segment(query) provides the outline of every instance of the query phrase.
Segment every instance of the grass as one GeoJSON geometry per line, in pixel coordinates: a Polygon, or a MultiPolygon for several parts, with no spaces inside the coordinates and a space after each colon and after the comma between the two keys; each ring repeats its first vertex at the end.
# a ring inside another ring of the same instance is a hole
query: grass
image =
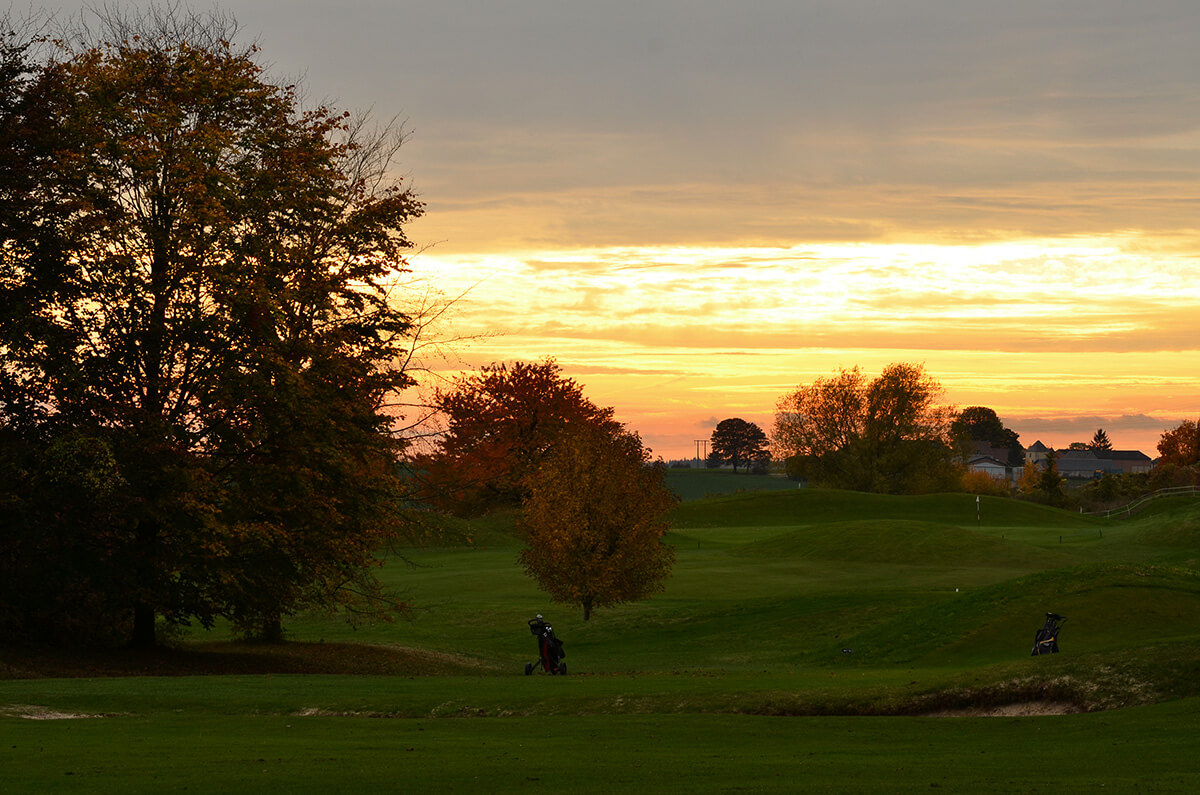
{"type": "Polygon", "coordinates": [[[432,719],[393,721],[359,717],[170,715],[153,719],[154,732],[145,732],[142,719],[18,723],[0,758],[0,784],[9,792],[263,791],[272,792],[325,791],[515,791],[549,787],[564,792],[647,791],[788,791],[889,792],[946,788],[956,791],[1187,791],[1198,779],[1196,704],[1180,703],[1115,713],[1032,719],[962,720],[861,718],[768,718],[732,715],[668,715],[567,717],[466,720],[432,719]],[[21,781],[6,780],[23,751],[37,760],[21,781]]]}
{"type": "Polygon", "coordinates": [[[1194,791],[1200,783],[1200,765],[1191,751],[1200,730],[1200,579],[1197,575],[1200,501],[1164,500],[1133,521],[1104,521],[1021,502],[956,495],[910,498],[792,489],[725,494],[681,503],[670,539],[678,551],[676,568],[664,594],[599,613],[586,624],[575,610],[550,604],[518,568],[510,517],[445,524],[446,547],[400,550],[387,558],[381,576],[416,606],[409,620],[355,629],[323,615],[300,616],[287,625],[293,642],[281,648],[235,645],[222,633],[195,634],[184,648],[147,657],[118,652],[77,660],[30,650],[3,650],[0,686],[0,791],[333,791],[368,788],[469,787],[500,791],[549,786],[570,792],[660,788],[683,791],[773,790],[892,791],[914,788],[1194,791]],[[571,677],[522,676],[535,651],[524,620],[545,612],[566,644],[571,677]],[[1049,609],[1067,615],[1058,656],[1030,658],[1033,634],[1049,609]],[[930,715],[1012,714],[1008,717],[935,718],[930,715]]]}

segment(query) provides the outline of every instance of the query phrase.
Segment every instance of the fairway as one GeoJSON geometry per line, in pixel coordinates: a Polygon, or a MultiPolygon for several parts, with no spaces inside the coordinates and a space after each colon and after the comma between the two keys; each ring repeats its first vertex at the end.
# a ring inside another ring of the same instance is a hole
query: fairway
{"type": "MultiPolygon", "coordinates": [[[[585,623],[577,609],[549,603],[515,563],[520,546],[503,517],[457,526],[452,546],[401,550],[387,557],[380,576],[414,606],[406,620],[354,629],[330,616],[302,615],[286,625],[294,650],[344,655],[353,647],[384,654],[385,675],[244,675],[48,679],[9,663],[0,687],[0,791],[344,791],[439,788],[503,791],[547,787],[562,791],[889,791],[938,788],[1016,791],[1192,791],[1200,786],[1200,764],[1192,750],[1200,739],[1200,581],[1196,572],[1200,501],[1166,500],[1132,521],[1106,521],[1008,500],[952,495],[907,498],[810,490],[740,491],[682,502],[670,538],[678,559],[665,593],[643,602],[602,610],[585,623]],[[566,643],[569,677],[523,676],[537,652],[524,622],[541,611],[566,643]],[[1033,635],[1048,610],[1067,615],[1058,656],[1029,657],[1033,635]]],[[[191,633],[184,649],[228,653],[226,630],[191,633]]]]}

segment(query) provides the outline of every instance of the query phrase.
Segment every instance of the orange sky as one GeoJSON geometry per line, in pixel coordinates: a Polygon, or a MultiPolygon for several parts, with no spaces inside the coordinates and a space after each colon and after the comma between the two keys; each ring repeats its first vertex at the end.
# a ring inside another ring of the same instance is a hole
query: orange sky
{"type": "Polygon", "coordinates": [[[1200,352],[1196,348],[1200,283],[1180,279],[1193,265],[1184,254],[1151,250],[1145,238],[1132,235],[1082,240],[1029,240],[965,245],[846,243],[784,247],[634,247],[455,255],[423,254],[413,261],[418,274],[451,291],[470,290],[456,308],[454,330],[462,334],[493,334],[461,349],[462,361],[445,367],[554,356],[595,402],[610,406],[664,458],[690,457],[720,419],[737,415],[770,429],[775,401],[798,384],[854,364],[873,374],[892,361],[920,362],[943,384],[953,405],[989,405],[1029,444],[1038,439],[1057,448],[1089,437],[1103,426],[1116,446],[1153,452],[1161,431],[1193,413],[1200,400],[1200,352]]]}
{"type": "MultiPolygon", "coordinates": [[[[609,405],[665,459],[690,456],[719,420],[737,415],[769,428],[775,401],[798,384],[855,364],[871,375],[893,361],[922,362],[955,404],[992,406],[1023,441],[1063,447],[1104,427],[1116,446],[1153,453],[1162,430],[1200,412],[1200,4],[1172,0],[1008,0],[1001,4],[949,0],[615,0],[404,1],[229,0],[218,5],[238,19],[278,78],[301,81],[309,98],[400,120],[411,133],[397,167],[427,203],[427,215],[409,230],[423,252],[412,262],[420,278],[449,296],[468,289],[444,334],[489,334],[435,369],[553,355],[596,403],[609,405]]],[[[88,0],[63,0],[45,6],[67,18],[88,0]]]]}

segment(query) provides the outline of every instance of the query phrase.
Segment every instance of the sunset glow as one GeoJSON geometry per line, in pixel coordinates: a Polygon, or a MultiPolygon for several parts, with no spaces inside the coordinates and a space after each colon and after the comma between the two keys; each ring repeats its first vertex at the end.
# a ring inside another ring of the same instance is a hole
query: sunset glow
{"type": "Polygon", "coordinates": [[[1200,284],[1179,278],[1194,267],[1184,256],[1149,250],[1145,239],[1123,236],[1108,238],[1030,240],[972,245],[839,244],[727,248],[641,247],[525,252],[506,255],[418,256],[413,264],[419,274],[463,297],[458,332],[495,334],[465,351],[468,364],[555,356],[594,401],[613,406],[664,458],[688,457],[722,417],[741,416],[769,427],[776,399],[799,383],[855,364],[872,374],[891,361],[920,361],[947,389],[947,399],[958,405],[992,406],[1030,444],[1037,438],[1059,447],[1087,437],[1102,425],[1119,444],[1152,450],[1162,428],[1188,414],[1200,399],[1200,334],[1200,284]]]}
{"type": "MultiPolygon", "coordinates": [[[[448,335],[489,335],[429,364],[443,375],[491,361],[554,357],[594,402],[609,406],[663,458],[691,457],[721,419],[740,415],[769,429],[776,399],[799,384],[856,364],[871,376],[891,361],[919,362],[945,386],[950,403],[991,406],[1024,442],[1063,447],[1104,428],[1116,447],[1154,453],[1161,431],[1200,414],[1200,47],[1200,4],[1161,0],[1011,0],[1005,3],[963,3],[956,0],[665,0],[343,3],[230,0],[223,3],[281,78],[301,77],[308,97],[402,121],[411,135],[400,154],[402,173],[427,204],[427,214],[410,228],[417,277],[458,302],[448,335]]],[[[49,7],[66,18],[90,3],[64,0],[49,7]]]]}

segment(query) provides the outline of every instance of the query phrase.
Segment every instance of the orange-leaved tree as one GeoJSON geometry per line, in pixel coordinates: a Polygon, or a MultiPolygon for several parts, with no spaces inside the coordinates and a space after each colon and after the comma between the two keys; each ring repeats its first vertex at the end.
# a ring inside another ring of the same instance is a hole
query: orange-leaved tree
{"type": "Polygon", "coordinates": [[[857,367],[801,386],[778,401],[773,436],[776,452],[787,462],[788,473],[836,488],[892,493],[926,493],[957,488],[962,471],[951,431],[954,410],[941,404],[942,386],[924,371],[923,365],[892,363],[869,382],[857,367]]]}
{"type": "Polygon", "coordinates": [[[610,408],[600,408],[583,396],[580,384],[562,375],[560,367],[551,357],[536,363],[492,364],[458,379],[450,389],[437,392],[433,402],[445,427],[432,453],[416,457],[415,465],[425,481],[425,499],[443,508],[461,514],[480,514],[499,507],[517,507],[527,492],[526,480],[561,434],[579,427],[594,427],[610,433],[620,428],[610,408]]]}
{"type": "Polygon", "coordinates": [[[1160,464],[1174,464],[1178,466],[1185,466],[1200,463],[1200,423],[1190,420],[1185,420],[1179,425],[1163,433],[1157,446],[1160,457],[1160,464]]]}
{"type": "Polygon", "coordinates": [[[527,542],[519,557],[526,571],[555,602],[581,605],[585,622],[596,608],[637,600],[663,590],[674,560],[674,549],[661,541],[669,526],[666,514],[678,499],[665,484],[662,465],[649,465],[649,455],[637,434],[622,429],[582,426],[561,434],[526,479],[528,493],[522,509],[527,542]]]}

